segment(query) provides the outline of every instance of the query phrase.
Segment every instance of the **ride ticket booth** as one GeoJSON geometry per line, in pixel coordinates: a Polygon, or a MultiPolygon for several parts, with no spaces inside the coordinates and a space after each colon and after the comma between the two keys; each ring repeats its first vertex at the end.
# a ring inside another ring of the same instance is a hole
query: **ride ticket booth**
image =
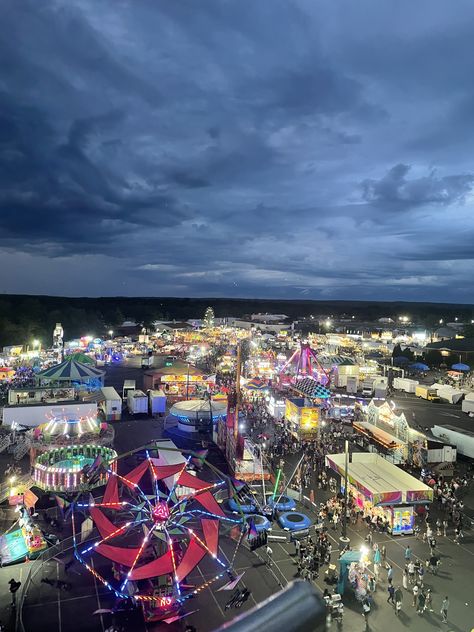
{"type": "MultiPolygon", "coordinates": [[[[428,486],[406,472],[375,453],[353,453],[348,466],[348,490],[363,513],[364,517],[379,518],[388,523],[388,531],[393,535],[412,534],[414,530],[414,515],[416,506],[432,502],[433,498],[433,490],[428,486]]],[[[326,456],[326,465],[341,476],[341,487],[343,487],[345,476],[345,454],[335,454],[326,456]]]]}

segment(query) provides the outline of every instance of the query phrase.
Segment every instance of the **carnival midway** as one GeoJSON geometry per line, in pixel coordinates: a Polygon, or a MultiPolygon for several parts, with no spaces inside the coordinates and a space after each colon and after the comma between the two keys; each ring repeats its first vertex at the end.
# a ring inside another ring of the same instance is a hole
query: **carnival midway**
{"type": "Polygon", "coordinates": [[[268,630],[471,630],[474,626],[472,582],[474,496],[473,483],[474,434],[470,428],[474,411],[474,384],[468,358],[431,368],[425,361],[429,340],[400,318],[388,328],[381,324],[371,333],[342,331],[326,317],[316,326],[301,327],[280,315],[255,315],[246,319],[215,318],[211,306],[202,319],[179,324],[158,322],[150,329],[128,321],[119,329],[70,341],[58,322],[50,340],[7,346],[0,357],[2,420],[0,428],[1,506],[1,629],[28,632],[74,630],[114,632],[137,630],[253,630],[265,625],[268,630]]]}

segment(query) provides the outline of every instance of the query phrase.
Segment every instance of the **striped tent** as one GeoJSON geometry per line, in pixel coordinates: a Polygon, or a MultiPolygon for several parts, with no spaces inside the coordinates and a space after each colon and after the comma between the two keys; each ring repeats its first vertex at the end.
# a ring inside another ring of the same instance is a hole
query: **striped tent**
{"type": "Polygon", "coordinates": [[[102,381],[105,372],[94,367],[77,361],[74,356],[70,356],[61,363],[53,366],[41,372],[37,376],[41,382],[86,382],[97,379],[102,381]]]}

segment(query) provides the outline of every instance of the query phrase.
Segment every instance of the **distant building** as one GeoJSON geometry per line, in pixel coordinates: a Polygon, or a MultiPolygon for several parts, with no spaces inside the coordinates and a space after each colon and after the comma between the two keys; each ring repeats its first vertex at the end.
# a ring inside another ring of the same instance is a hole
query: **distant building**
{"type": "Polygon", "coordinates": [[[439,350],[443,355],[443,352],[454,354],[459,356],[460,361],[465,362],[471,366],[473,366],[474,358],[474,337],[469,338],[453,338],[427,344],[425,348],[427,350],[439,350]]]}
{"type": "Polygon", "coordinates": [[[284,314],[266,314],[258,313],[251,315],[251,320],[256,322],[263,323],[281,323],[287,320],[288,316],[284,314]]]}

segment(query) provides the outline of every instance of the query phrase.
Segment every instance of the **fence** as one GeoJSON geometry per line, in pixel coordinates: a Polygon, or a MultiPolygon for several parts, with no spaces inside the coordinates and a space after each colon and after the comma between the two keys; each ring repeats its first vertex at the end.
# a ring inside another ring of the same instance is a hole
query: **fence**
{"type": "MultiPolygon", "coordinates": [[[[43,565],[60,554],[74,550],[73,541],[73,537],[69,537],[44,551],[45,552],[29,564],[29,568],[27,576],[25,577],[17,594],[17,600],[16,623],[15,628],[16,632],[26,632],[23,621],[23,608],[28,591],[32,584],[35,576],[39,572],[43,565]]],[[[91,537],[83,541],[86,542],[95,538],[91,537]]]]}

